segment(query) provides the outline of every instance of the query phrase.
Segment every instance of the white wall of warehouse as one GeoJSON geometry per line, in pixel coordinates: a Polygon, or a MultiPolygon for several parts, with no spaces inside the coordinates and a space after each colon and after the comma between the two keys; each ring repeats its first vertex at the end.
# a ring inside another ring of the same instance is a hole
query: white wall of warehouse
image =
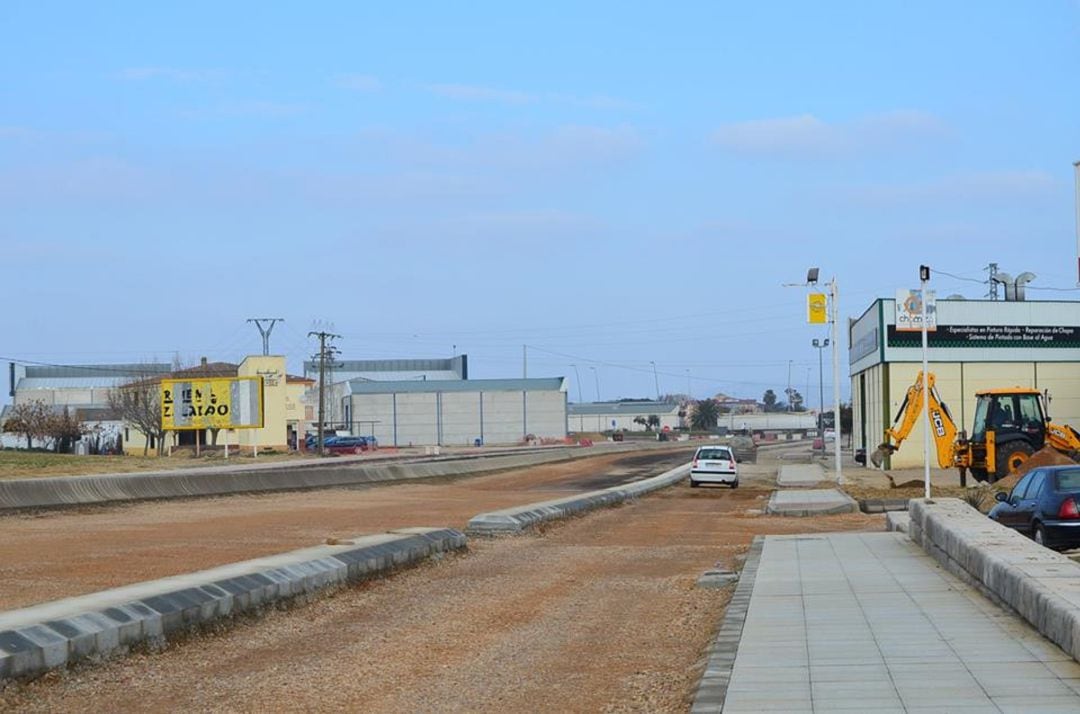
{"type": "Polygon", "coordinates": [[[415,392],[364,394],[350,395],[350,417],[358,434],[373,433],[381,445],[391,446],[426,445],[471,445],[480,437],[485,444],[517,443],[528,433],[540,438],[564,438],[566,434],[566,394],[561,391],[453,391],[449,392],[415,392]]]}

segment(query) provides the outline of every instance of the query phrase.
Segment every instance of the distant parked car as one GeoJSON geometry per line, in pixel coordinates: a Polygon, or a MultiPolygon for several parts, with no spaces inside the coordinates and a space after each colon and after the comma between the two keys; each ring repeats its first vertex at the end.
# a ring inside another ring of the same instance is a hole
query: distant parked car
{"type": "Polygon", "coordinates": [[[727,446],[704,446],[697,449],[691,465],[690,482],[691,487],[696,487],[703,483],[713,483],[726,484],[735,489],[738,485],[738,474],[736,458],[731,448],[727,446]]]}
{"type": "Polygon", "coordinates": [[[1022,477],[1008,494],[1001,492],[996,495],[998,502],[989,513],[989,517],[1001,524],[1028,535],[1041,545],[1058,550],[1080,547],[1080,466],[1067,465],[1037,468],[1022,477]]]}
{"type": "Polygon", "coordinates": [[[366,437],[335,437],[324,441],[325,448],[328,452],[338,454],[359,454],[370,449],[371,445],[366,437]]]}

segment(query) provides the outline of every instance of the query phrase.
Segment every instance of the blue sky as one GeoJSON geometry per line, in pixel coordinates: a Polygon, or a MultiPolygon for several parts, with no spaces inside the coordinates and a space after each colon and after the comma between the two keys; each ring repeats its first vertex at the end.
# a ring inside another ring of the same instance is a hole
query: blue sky
{"type": "Polygon", "coordinates": [[[0,356],[46,362],[236,359],[262,347],[248,316],[285,317],[271,341],[296,370],[315,345],[305,336],[314,325],[331,326],[346,359],[469,354],[477,378],[519,375],[522,344],[529,344],[529,376],[582,375],[584,399],[595,398],[594,365],[603,398],[652,395],[654,360],[664,392],[685,391],[688,371],[694,393],[753,396],[786,386],[789,359],[795,386],[816,396],[816,361],[800,290],[780,286],[801,279],[811,264],[839,280],[843,316],[858,316],[872,299],[914,284],[920,262],[969,280],[936,276],[939,294],[984,295],[987,263],[1039,275],[1028,294],[1039,299],[1077,299],[1076,282],[1072,161],[1080,159],[1080,2],[1038,2],[607,3],[445,4],[325,3],[310,7],[249,3],[4,3],[0,8],[0,240],[5,308],[0,314],[0,356]]]}

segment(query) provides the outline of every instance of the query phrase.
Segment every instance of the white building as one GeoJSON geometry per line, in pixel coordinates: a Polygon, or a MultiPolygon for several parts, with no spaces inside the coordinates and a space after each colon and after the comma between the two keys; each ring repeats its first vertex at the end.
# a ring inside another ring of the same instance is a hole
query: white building
{"type": "MultiPolygon", "coordinates": [[[[1054,420],[1080,428],[1080,302],[959,300],[937,299],[937,329],[929,334],[929,368],[935,375],[937,389],[960,429],[971,430],[977,391],[998,388],[1022,387],[1043,390],[1050,396],[1049,411],[1054,420]]],[[[853,412],[853,448],[871,451],[884,439],[885,429],[891,425],[908,389],[921,369],[921,333],[896,330],[896,300],[878,298],[849,328],[849,357],[853,412]]],[[[885,465],[894,468],[914,467],[923,465],[923,432],[921,419],[902,447],[885,465]]]]}
{"type": "Polygon", "coordinates": [[[380,444],[389,446],[436,445],[509,444],[520,442],[529,435],[539,439],[564,439],[567,433],[566,379],[558,378],[518,379],[374,381],[356,379],[331,385],[330,393],[345,426],[355,435],[374,435],[380,444]]]}
{"type": "Polygon", "coordinates": [[[680,404],[672,402],[644,401],[626,401],[624,402],[601,402],[570,404],[568,408],[569,431],[576,432],[635,431],[645,431],[649,417],[656,417],[660,423],[653,430],[674,429],[681,427],[680,404]]]}

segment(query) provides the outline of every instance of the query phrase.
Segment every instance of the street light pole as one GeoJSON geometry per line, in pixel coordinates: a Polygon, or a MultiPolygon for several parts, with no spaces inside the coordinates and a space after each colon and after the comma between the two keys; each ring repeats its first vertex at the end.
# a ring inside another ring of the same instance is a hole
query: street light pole
{"type": "Polygon", "coordinates": [[[819,351],[819,403],[818,426],[819,431],[823,431],[823,414],[824,410],[823,381],[823,361],[822,350],[830,345],[830,339],[828,338],[821,340],[814,338],[811,343],[819,351]]]}
{"type": "Polygon", "coordinates": [[[598,374],[596,367],[590,366],[590,368],[594,374],[595,384],[596,388],[597,402],[601,402],[600,393],[600,385],[599,381],[598,374]]]}
{"type": "Polygon", "coordinates": [[[583,403],[581,386],[580,375],[576,364],[569,365],[574,369],[575,373],[575,381],[577,388],[579,400],[579,403],[583,403]]]}
{"type": "Polygon", "coordinates": [[[655,361],[649,361],[653,368],[656,393],[656,398],[658,402],[660,399],[660,388],[659,386],[657,369],[655,361]]]}

